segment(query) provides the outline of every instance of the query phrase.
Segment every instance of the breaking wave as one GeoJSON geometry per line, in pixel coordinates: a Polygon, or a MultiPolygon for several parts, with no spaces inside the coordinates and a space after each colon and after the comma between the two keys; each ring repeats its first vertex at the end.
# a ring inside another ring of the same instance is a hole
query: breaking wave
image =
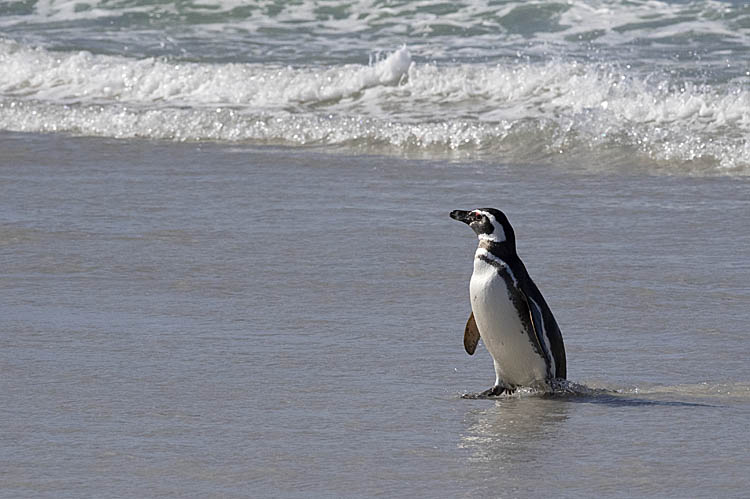
{"type": "Polygon", "coordinates": [[[522,58],[499,64],[424,62],[406,46],[362,64],[290,67],[265,63],[212,63],[94,54],[85,51],[61,52],[0,40],[0,130],[28,132],[60,132],[90,136],[198,141],[204,140],[289,145],[341,146],[366,152],[495,157],[518,161],[543,161],[551,156],[596,162],[648,161],[673,171],[750,173],[750,91],[743,80],[699,85],[657,70],[645,73],[617,63],[588,63],[559,59],[543,62],[522,58]]]}

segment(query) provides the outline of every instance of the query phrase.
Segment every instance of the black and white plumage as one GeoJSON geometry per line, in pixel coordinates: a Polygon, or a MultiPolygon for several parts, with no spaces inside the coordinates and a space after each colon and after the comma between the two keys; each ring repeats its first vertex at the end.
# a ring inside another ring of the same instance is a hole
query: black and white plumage
{"type": "Polygon", "coordinates": [[[474,260],[474,270],[470,282],[471,314],[465,328],[464,345],[467,352],[473,354],[480,336],[493,359],[496,375],[496,384],[482,395],[499,395],[505,392],[511,393],[520,386],[550,389],[554,379],[566,379],[566,359],[562,336],[551,310],[517,254],[513,229],[502,211],[490,207],[471,211],[456,210],[450,213],[451,218],[468,224],[477,234],[479,241],[474,260]]]}

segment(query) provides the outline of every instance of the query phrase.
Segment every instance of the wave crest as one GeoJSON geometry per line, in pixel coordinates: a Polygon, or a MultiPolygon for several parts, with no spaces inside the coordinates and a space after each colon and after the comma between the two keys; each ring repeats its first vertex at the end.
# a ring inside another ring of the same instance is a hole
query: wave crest
{"type": "Polygon", "coordinates": [[[750,92],[742,82],[698,86],[655,71],[644,75],[616,64],[582,63],[560,60],[536,64],[522,59],[512,64],[418,64],[406,46],[368,64],[294,68],[260,64],[179,62],[162,59],[96,55],[87,52],[61,53],[0,41],[0,59],[7,70],[0,75],[0,128],[11,131],[44,132],[54,131],[108,137],[140,137],[175,140],[245,141],[267,144],[346,146],[367,152],[467,156],[536,162],[550,159],[622,164],[634,161],[675,172],[703,173],[720,172],[750,174],[750,92]]]}

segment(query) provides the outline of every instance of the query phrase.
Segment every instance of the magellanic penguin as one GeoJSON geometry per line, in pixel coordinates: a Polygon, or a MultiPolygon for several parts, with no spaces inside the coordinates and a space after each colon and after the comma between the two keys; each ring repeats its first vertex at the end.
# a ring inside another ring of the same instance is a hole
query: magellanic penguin
{"type": "Polygon", "coordinates": [[[479,242],[475,255],[473,272],[470,283],[470,296],[472,311],[464,331],[464,345],[467,352],[473,354],[480,336],[493,359],[496,376],[495,385],[481,395],[492,396],[513,392],[517,387],[530,387],[545,390],[552,390],[555,379],[566,379],[566,358],[561,332],[550,309],[516,252],[514,232],[503,211],[491,208],[484,208],[471,211],[456,210],[450,213],[451,218],[468,224],[478,236],[479,242]]]}

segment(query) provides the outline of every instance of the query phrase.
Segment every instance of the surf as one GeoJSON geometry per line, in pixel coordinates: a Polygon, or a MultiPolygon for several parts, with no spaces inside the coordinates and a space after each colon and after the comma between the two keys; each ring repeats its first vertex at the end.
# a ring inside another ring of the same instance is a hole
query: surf
{"type": "Polygon", "coordinates": [[[750,91],[738,81],[695,84],[656,70],[646,73],[618,63],[580,63],[562,57],[539,63],[522,59],[495,64],[425,62],[406,45],[361,63],[290,66],[268,63],[221,63],[97,54],[85,51],[55,51],[3,39],[0,43],[0,59],[7,70],[0,74],[0,130],[19,132],[59,132],[85,136],[192,141],[242,142],[274,145],[342,147],[354,152],[480,159],[504,158],[517,163],[559,162],[619,168],[637,163],[662,171],[687,174],[750,174],[750,91]]]}

